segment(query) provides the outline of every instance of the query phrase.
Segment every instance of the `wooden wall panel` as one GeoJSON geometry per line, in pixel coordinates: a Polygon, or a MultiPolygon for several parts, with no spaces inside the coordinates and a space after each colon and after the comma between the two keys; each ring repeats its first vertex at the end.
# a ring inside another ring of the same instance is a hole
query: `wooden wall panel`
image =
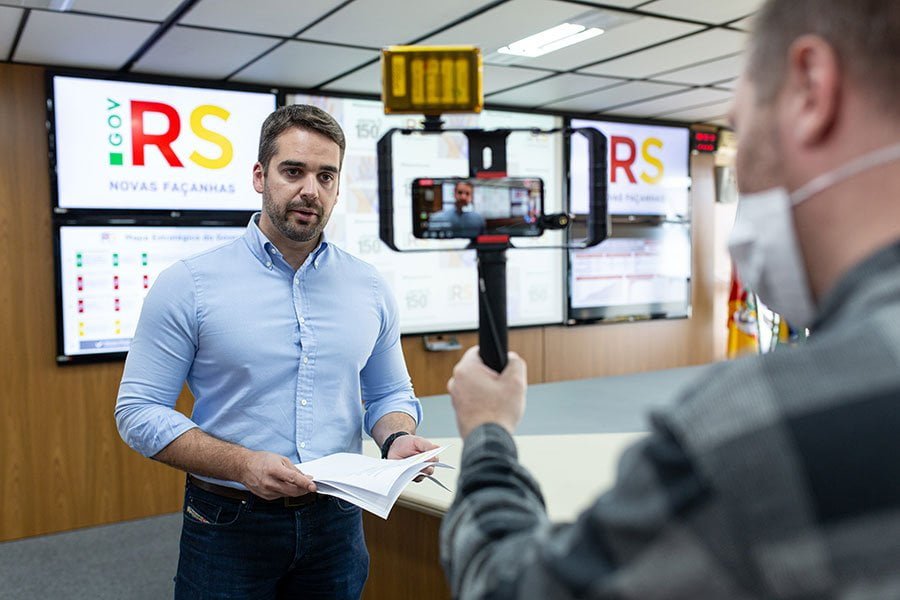
{"type": "Polygon", "coordinates": [[[387,521],[365,513],[363,518],[367,545],[371,556],[369,576],[363,594],[363,600],[389,600],[408,599],[449,600],[450,594],[439,560],[439,518],[396,505],[387,521]]]}
{"type": "MultiPolygon", "coordinates": [[[[0,541],[149,516],[180,510],[183,474],[137,455],[120,440],[112,417],[122,362],[59,368],[55,363],[54,287],[43,68],[0,63],[0,235],[0,483],[0,541]]],[[[712,338],[704,250],[710,222],[697,208],[711,182],[711,166],[696,160],[693,173],[695,190],[695,311],[691,320],[567,328],[557,327],[511,330],[510,347],[526,358],[531,383],[656,369],[708,361],[712,338]]],[[[403,347],[418,395],[444,394],[446,382],[461,352],[437,353],[425,352],[420,335],[403,338],[403,347]]],[[[191,401],[188,393],[183,393],[177,408],[189,414],[191,401]]],[[[476,333],[460,334],[463,349],[476,343],[476,333]]]]}
{"type": "MultiPolygon", "coordinates": [[[[446,385],[454,367],[467,349],[478,343],[478,335],[474,332],[454,334],[461,345],[461,350],[434,352],[426,350],[422,335],[404,336],[402,341],[404,354],[416,392],[420,396],[447,394],[446,385]]],[[[528,364],[528,383],[543,383],[544,360],[543,343],[544,332],[542,328],[528,328],[509,330],[509,349],[519,354],[528,364]]]]}

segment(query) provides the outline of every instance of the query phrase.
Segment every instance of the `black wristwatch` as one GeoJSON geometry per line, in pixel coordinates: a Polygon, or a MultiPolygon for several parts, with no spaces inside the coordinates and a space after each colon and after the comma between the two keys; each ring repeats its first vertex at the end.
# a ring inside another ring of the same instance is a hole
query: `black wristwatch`
{"type": "Polygon", "coordinates": [[[381,446],[381,458],[386,459],[388,455],[389,450],[394,441],[398,438],[405,435],[410,435],[410,433],[405,431],[398,431],[393,433],[387,437],[381,446]]]}

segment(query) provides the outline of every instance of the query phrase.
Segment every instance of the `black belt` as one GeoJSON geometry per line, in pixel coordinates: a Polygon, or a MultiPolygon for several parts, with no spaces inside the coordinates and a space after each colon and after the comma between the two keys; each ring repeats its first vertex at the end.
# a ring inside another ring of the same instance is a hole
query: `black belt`
{"type": "Polygon", "coordinates": [[[211,483],[188,474],[187,479],[188,483],[198,488],[216,495],[246,502],[252,502],[253,505],[273,506],[291,508],[309,505],[316,502],[318,494],[314,493],[309,493],[295,497],[282,497],[271,500],[267,500],[248,491],[215,484],[211,483]]]}

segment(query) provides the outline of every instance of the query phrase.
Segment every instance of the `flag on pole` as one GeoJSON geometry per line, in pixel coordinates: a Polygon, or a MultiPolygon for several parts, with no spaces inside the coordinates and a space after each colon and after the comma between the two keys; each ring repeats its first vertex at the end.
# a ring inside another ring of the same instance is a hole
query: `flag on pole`
{"type": "Polygon", "coordinates": [[[728,332],[727,355],[729,359],[737,358],[746,355],[759,353],[758,316],[754,296],[743,287],[734,268],[732,268],[731,288],[728,303],[728,332]]]}

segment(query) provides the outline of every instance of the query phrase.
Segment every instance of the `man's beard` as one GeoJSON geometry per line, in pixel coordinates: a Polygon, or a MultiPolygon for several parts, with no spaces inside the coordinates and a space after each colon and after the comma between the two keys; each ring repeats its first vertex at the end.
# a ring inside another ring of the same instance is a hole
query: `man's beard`
{"type": "Polygon", "coordinates": [[[285,207],[284,211],[279,213],[274,202],[272,201],[267,189],[263,190],[263,207],[269,219],[278,230],[285,238],[298,242],[306,242],[319,238],[329,219],[324,214],[322,207],[301,200],[292,202],[285,207]],[[294,223],[290,217],[290,210],[305,209],[315,211],[317,217],[314,223],[307,225],[294,223]]]}

